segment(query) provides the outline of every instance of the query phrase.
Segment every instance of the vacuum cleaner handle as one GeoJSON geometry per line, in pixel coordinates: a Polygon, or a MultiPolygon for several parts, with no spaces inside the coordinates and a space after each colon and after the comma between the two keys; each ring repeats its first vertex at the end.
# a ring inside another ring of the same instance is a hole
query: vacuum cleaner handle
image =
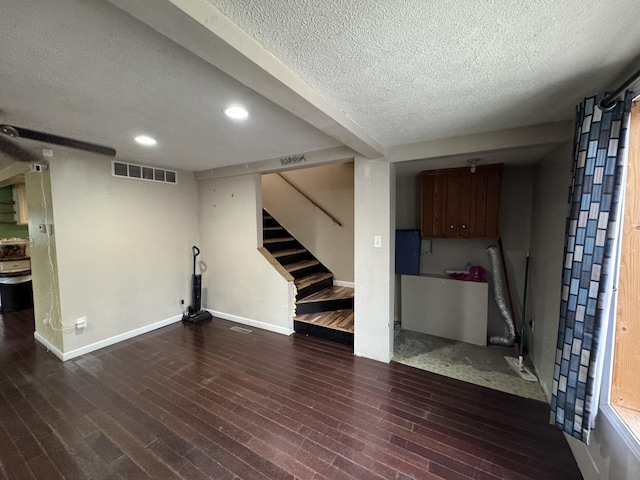
{"type": "Polygon", "coordinates": [[[198,247],[194,245],[192,248],[193,256],[193,274],[195,278],[196,272],[196,258],[200,253],[200,251],[198,247]]]}

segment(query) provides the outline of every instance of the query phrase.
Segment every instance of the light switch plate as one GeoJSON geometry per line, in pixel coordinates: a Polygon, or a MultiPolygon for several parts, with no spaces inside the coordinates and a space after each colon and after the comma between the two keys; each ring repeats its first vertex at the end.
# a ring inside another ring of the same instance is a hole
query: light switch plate
{"type": "Polygon", "coordinates": [[[374,237],[374,248],[382,248],[382,237],[377,235],[375,236],[374,237]]]}

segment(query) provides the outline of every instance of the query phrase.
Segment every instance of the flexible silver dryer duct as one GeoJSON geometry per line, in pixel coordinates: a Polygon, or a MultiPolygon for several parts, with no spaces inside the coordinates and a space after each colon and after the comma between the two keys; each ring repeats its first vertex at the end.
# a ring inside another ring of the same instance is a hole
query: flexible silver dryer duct
{"type": "Polygon", "coordinates": [[[508,336],[493,336],[489,337],[489,344],[494,345],[513,346],[515,339],[515,325],[506,299],[505,288],[505,280],[503,274],[504,271],[498,247],[491,246],[486,249],[490,259],[491,269],[493,280],[494,295],[496,303],[502,315],[508,330],[508,336]]]}

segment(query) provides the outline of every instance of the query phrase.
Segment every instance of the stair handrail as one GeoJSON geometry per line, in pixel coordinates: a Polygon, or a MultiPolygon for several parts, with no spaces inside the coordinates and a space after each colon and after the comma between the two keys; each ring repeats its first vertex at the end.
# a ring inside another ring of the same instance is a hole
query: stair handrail
{"type": "Polygon", "coordinates": [[[293,183],[280,173],[277,173],[280,178],[281,178],[293,188],[305,198],[313,205],[316,207],[332,220],[336,224],[340,227],[342,227],[342,223],[336,218],[332,215],[326,210],[318,204],[293,183]]]}

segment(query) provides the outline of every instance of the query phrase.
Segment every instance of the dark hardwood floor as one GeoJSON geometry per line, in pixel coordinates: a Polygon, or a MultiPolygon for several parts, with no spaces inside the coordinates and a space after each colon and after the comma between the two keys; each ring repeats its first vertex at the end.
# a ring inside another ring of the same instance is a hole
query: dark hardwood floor
{"type": "Polygon", "coordinates": [[[231,330],[232,323],[221,320],[195,325],[176,324],[64,363],[34,343],[31,311],[1,315],[0,337],[0,477],[11,479],[102,478],[267,479],[517,479],[581,479],[563,435],[548,424],[548,405],[483,388],[397,364],[383,364],[353,356],[349,348],[310,337],[287,337],[255,329],[249,334],[231,330]]]}

